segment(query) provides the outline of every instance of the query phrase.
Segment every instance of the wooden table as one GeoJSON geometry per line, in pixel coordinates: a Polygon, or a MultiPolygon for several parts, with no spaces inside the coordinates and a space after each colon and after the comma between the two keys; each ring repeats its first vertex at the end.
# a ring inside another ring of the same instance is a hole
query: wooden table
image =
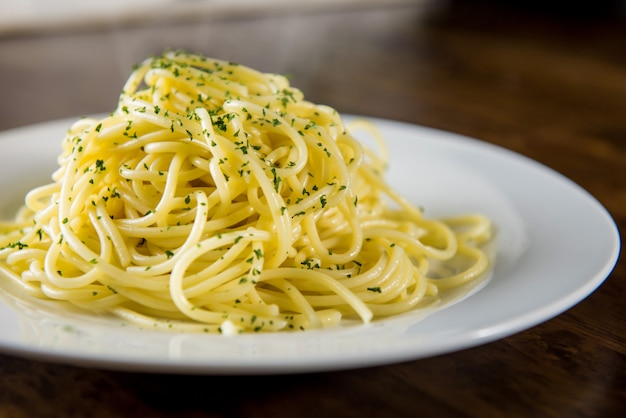
{"type": "MultiPolygon", "coordinates": [[[[400,120],[468,135],[514,150],[548,165],[586,188],[609,210],[622,231],[626,225],[626,31],[625,19],[607,3],[595,9],[540,10],[527,7],[505,9],[489,2],[452,2],[443,7],[424,2],[398,7],[318,10],[303,14],[294,10],[268,15],[238,13],[219,17],[206,13],[191,19],[155,19],[141,23],[107,23],[94,27],[7,35],[0,39],[0,130],[58,118],[113,110],[120,87],[132,64],[167,47],[180,48],[243,63],[267,71],[291,74],[292,83],[302,89],[312,101],[329,104],[343,112],[400,120]]],[[[458,352],[401,364],[338,372],[281,376],[196,376],[143,374],[72,367],[0,355],[0,417],[85,416],[158,416],[201,417],[236,416],[340,416],[607,417],[626,411],[626,266],[622,261],[596,293],[568,311],[536,327],[493,343],[458,352]]]]}

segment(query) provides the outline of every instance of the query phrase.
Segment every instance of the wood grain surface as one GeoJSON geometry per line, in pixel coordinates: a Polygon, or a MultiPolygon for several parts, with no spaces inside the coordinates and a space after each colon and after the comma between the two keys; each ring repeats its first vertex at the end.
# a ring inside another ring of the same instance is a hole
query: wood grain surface
{"type": "MultiPolygon", "coordinates": [[[[207,13],[192,20],[163,20],[9,35],[0,39],[0,130],[47,120],[112,110],[132,64],[165,48],[180,48],[238,62],[266,71],[289,74],[293,84],[304,91],[309,100],[330,105],[343,112],[400,120],[459,133],[503,146],[542,162],[580,184],[605,205],[622,231],[626,228],[626,28],[622,2],[588,2],[588,7],[568,7],[566,1],[543,9],[540,2],[515,2],[506,8],[490,1],[421,2],[414,5],[259,14],[214,17],[207,13]]],[[[187,376],[116,372],[41,362],[0,354],[0,417],[107,417],[111,416],[186,417],[610,417],[626,412],[626,264],[620,261],[606,282],[583,302],[545,323],[496,342],[450,354],[401,364],[340,372],[278,376],[187,376]]]]}

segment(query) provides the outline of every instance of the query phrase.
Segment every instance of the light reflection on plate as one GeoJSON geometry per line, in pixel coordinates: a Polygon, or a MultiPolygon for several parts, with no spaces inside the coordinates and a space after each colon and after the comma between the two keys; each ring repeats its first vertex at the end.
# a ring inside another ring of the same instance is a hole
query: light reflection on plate
{"type": "MultiPolygon", "coordinates": [[[[522,156],[480,141],[418,126],[383,120],[373,119],[389,142],[391,155],[389,182],[411,200],[425,208],[427,218],[479,211],[490,217],[497,227],[497,252],[492,279],[472,291],[473,295],[458,301],[451,298],[446,308],[435,312],[410,313],[364,325],[352,322],[326,330],[286,333],[242,335],[231,337],[138,330],[116,318],[91,315],[50,304],[16,298],[0,288],[0,351],[26,357],[78,365],[137,371],[218,374],[288,373],[333,370],[387,364],[432,356],[486,343],[528,328],[557,315],[582,300],[599,286],[613,268],[619,254],[619,236],[616,226],[608,213],[592,196],[559,174],[522,156]]],[[[73,120],[61,120],[0,133],[0,188],[3,198],[0,202],[0,216],[10,218],[28,190],[37,185],[47,183],[55,167],[61,139],[73,120]]]]}

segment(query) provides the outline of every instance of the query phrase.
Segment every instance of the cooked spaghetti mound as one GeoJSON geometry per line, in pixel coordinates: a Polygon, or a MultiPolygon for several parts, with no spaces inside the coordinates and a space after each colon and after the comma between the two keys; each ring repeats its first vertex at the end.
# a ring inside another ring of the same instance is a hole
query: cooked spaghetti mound
{"type": "Polygon", "coordinates": [[[388,163],[382,137],[367,123],[346,124],[334,109],[309,102],[283,76],[258,72],[244,66],[182,52],[167,52],[137,65],[123,89],[116,109],[108,117],[79,119],[72,125],[62,143],[59,165],[49,184],[30,191],[16,220],[2,224],[0,239],[0,282],[11,282],[32,296],[65,301],[87,310],[118,315],[143,327],[226,333],[317,328],[337,324],[343,318],[360,318],[363,322],[431,305],[441,292],[476,279],[489,268],[488,258],[478,245],[490,238],[490,221],[476,214],[443,221],[426,219],[419,208],[406,201],[386,183],[384,176],[388,163]],[[350,131],[364,128],[379,140],[382,150],[365,149],[350,131]]]}

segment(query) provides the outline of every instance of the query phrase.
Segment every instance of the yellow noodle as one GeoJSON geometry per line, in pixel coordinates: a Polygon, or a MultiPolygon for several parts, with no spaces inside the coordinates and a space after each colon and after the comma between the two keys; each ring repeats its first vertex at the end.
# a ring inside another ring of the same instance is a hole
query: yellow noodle
{"type": "Polygon", "coordinates": [[[167,52],[137,66],[124,86],[116,109],[104,119],[79,119],[67,132],[52,183],[32,190],[14,221],[0,224],[0,277],[35,297],[67,301],[82,309],[112,313],[145,328],[231,333],[316,328],[336,325],[346,316],[366,321],[433,305],[444,290],[459,287],[485,274],[490,262],[480,245],[491,239],[490,220],[478,214],[443,220],[424,219],[420,209],[391,188],[383,175],[390,163],[384,138],[365,120],[347,126],[334,108],[308,102],[283,76],[262,73],[241,65],[181,52],[167,52]],[[371,132],[379,148],[364,148],[352,135],[351,128],[371,132]]]}

